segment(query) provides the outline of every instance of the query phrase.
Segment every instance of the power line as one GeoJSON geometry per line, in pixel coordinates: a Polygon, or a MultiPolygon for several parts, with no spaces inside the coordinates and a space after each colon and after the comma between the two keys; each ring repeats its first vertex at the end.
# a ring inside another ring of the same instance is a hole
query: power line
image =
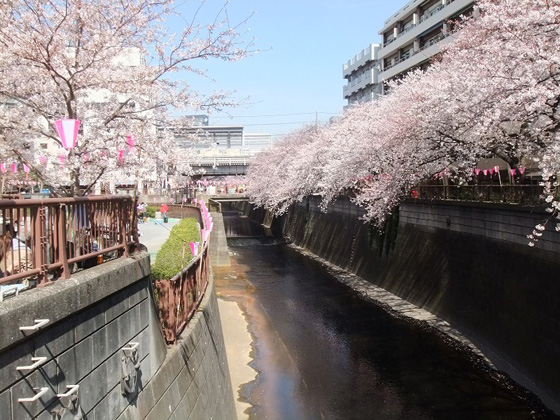
{"type": "Polygon", "coordinates": [[[236,116],[211,116],[211,118],[220,119],[246,118],[250,118],[273,117],[293,116],[312,115],[322,114],[327,115],[338,115],[341,113],[321,112],[310,112],[308,113],[300,113],[278,114],[268,114],[258,115],[236,116]]]}

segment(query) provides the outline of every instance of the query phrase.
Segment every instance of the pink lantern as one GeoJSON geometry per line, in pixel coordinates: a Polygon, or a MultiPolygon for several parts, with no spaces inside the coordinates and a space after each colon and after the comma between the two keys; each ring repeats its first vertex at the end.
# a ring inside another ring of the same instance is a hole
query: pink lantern
{"type": "Polygon", "coordinates": [[[74,148],[76,144],[77,137],[80,125],[80,121],[73,119],[64,119],[55,121],[55,126],[64,148],[69,149],[74,148]]]}

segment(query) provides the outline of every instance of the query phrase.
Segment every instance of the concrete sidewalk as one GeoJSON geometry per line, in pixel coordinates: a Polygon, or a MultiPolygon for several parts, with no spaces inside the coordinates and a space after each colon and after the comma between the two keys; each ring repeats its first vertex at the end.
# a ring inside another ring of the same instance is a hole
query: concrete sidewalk
{"type": "Polygon", "coordinates": [[[167,224],[161,220],[149,219],[143,223],[138,223],[138,229],[141,235],[139,239],[140,243],[146,246],[150,255],[150,262],[153,263],[161,247],[167,240],[170,234],[172,227],[176,225],[181,219],[169,219],[167,224]]]}

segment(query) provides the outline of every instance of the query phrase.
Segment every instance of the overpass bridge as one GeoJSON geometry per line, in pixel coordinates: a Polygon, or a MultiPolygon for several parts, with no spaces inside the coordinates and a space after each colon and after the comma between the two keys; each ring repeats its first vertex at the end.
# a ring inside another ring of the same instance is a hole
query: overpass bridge
{"type": "Polygon", "coordinates": [[[253,154],[245,153],[244,154],[232,155],[224,155],[220,154],[212,155],[206,155],[202,156],[195,162],[189,163],[196,173],[204,173],[204,176],[215,176],[238,175],[245,175],[253,154]]]}

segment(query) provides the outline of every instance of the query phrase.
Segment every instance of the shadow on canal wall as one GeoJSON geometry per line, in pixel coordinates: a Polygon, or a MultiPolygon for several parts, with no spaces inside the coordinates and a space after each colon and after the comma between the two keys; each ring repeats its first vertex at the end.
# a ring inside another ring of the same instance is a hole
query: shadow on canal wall
{"type": "MultiPolygon", "coordinates": [[[[449,323],[472,341],[496,367],[536,394],[553,410],[560,412],[560,287],[560,233],[547,231],[534,249],[528,246],[526,235],[547,216],[544,212],[502,205],[470,205],[463,203],[448,204],[416,201],[403,204],[393,215],[382,234],[359,219],[363,212],[346,199],[338,199],[325,214],[319,210],[317,197],[311,197],[294,206],[283,216],[274,220],[271,226],[302,248],[430,312],[449,323]]],[[[261,209],[253,210],[246,204],[240,204],[245,214],[262,222],[269,216],[261,209]]]]}
{"type": "Polygon", "coordinates": [[[0,411],[2,419],[61,418],[82,418],[86,420],[185,419],[195,420],[204,418],[235,419],[236,415],[217,302],[212,279],[200,306],[176,345],[167,347],[161,329],[154,300],[148,252],[143,252],[73,274],[69,280],[59,280],[48,287],[34,289],[4,301],[0,306],[0,411]],[[20,331],[20,326],[33,326],[37,320],[48,320],[45,325],[30,331],[20,331]],[[79,385],[78,391],[68,396],[56,395],[66,393],[69,385],[79,385]],[[31,398],[41,391],[42,395],[32,401],[17,401],[22,398],[31,398]]]}

